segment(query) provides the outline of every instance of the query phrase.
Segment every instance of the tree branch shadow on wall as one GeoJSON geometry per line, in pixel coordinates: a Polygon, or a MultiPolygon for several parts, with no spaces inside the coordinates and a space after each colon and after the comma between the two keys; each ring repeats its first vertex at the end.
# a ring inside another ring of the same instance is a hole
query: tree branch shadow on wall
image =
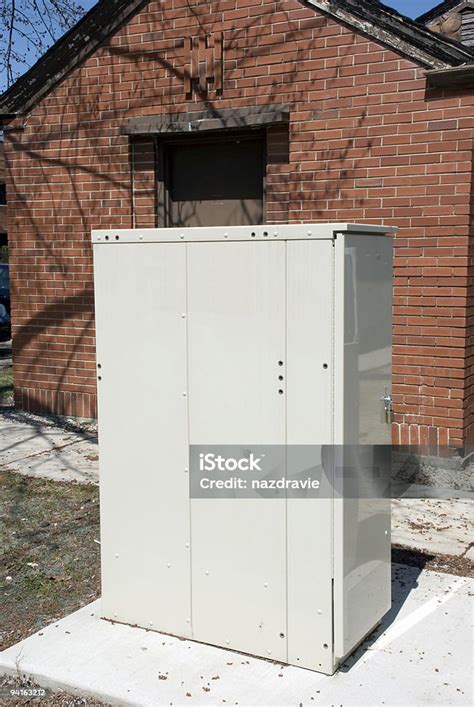
{"type": "MultiPolygon", "coordinates": [[[[48,302],[49,294],[42,296],[41,279],[35,279],[36,291],[47,303],[35,302],[35,311],[25,322],[14,323],[20,304],[13,309],[14,338],[13,353],[18,365],[42,366],[45,374],[44,360],[48,357],[48,347],[68,324],[74,326],[74,337],[61,359],[57,356],[51,374],[54,378],[54,401],[44,412],[57,412],[60,391],[67,382],[69,371],[75,368],[90,385],[95,385],[95,367],[80,364],[78,354],[87,353],[82,346],[87,337],[94,337],[93,287],[92,276],[88,282],[87,268],[82,269],[83,278],[74,278],[74,262],[56,246],[59,218],[65,196],[73,202],[63,219],[64,229],[61,236],[67,249],[69,238],[73,245],[80,245],[91,256],[90,231],[94,228],[106,227],[114,224],[113,203],[130,206],[133,201],[131,177],[127,164],[129,145],[120,133],[120,125],[132,114],[163,111],[162,100],[168,93],[175,109],[174,90],[178,81],[184,85],[186,70],[165,59],[162,52],[148,52],[114,46],[111,39],[101,51],[112,56],[110,84],[101,85],[99,79],[93,90],[81,68],[67,86],[67,95],[58,97],[58,105],[62,111],[57,124],[48,131],[38,130],[38,147],[31,138],[26,149],[13,133],[7,133],[7,138],[17,151],[26,155],[41,169],[40,186],[44,199],[49,201],[56,230],[50,233],[47,225],[37,223],[32,185],[14,193],[12,201],[20,204],[17,212],[28,224],[28,232],[34,233],[35,249],[48,262],[49,276],[43,279],[46,288],[53,282],[57,291],[53,302],[48,302]],[[120,99],[110,88],[118,86],[125,60],[145,77],[132,90],[128,111],[114,104],[120,99]],[[107,145],[102,145],[100,133],[92,117],[98,114],[113,122],[117,129],[107,145]],[[144,67],[151,61],[159,66],[158,79],[165,73],[169,80],[168,88],[158,87],[153,79],[148,77],[144,67]],[[83,160],[76,142],[80,139],[87,141],[87,157],[83,160]],[[58,183],[49,177],[60,170],[65,186],[58,193],[58,183]],[[77,282],[83,285],[71,294],[71,287],[77,282]]],[[[305,183],[307,175],[299,170],[299,162],[304,160],[304,153],[295,158],[289,153],[287,165],[279,165],[290,194],[283,220],[301,221],[300,210],[310,203],[312,216],[316,220],[323,218],[329,202],[342,200],[361,159],[369,154],[373,143],[365,126],[367,110],[361,107],[360,117],[354,119],[353,136],[341,139],[339,147],[322,146],[317,130],[305,143],[304,150],[321,163],[317,195],[310,193],[305,183]],[[360,158],[351,154],[357,134],[367,137],[366,145],[360,158]],[[339,179],[329,179],[328,174],[338,164],[339,179]]],[[[319,36],[327,18],[315,16],[314,29],[301,31],[299,23],[286,14],[290,29],[280,47],[287,49],[287,40],[296,41],[289,62],[290,70],[273,78],[265,95],[257,102],[262,106],[285,102],[292,108],[306,106],[313,117],[321,113],[308,98],[306,88],[298,86],[298,73],[306,55],[296,42],[299,36],[311,34],[314,50],[321,44],[319,36]]],[[[255,66],[258,58],[268,52],[270,48],[250,44],[249,35],[257,36],[261,26],[272,22],[272,14],[251,18],[244,27],[232,30],[223,52],[228,52],[245,45],[241,68],[255,66]]],[[[180,101],[178,105],[209,110],[218,119],[222,105],[229,107],[225,89],[223,97],[212,99],[200,91],[193,103],[180,101]]],[[[30,252],[13,235],[21,226],[12,228],[12,256],[19,258],[11,267],[14,272],[12,298],[15,304],[16,284],[20,271],[26,272],[20,259],[30,252]]],[[[325,79],[328,92],[352,48],[349,41],[334,68],[334,77],[325,79]]],[[[203,32],[208,30],[204,15],[194,6],[193,11],[203,32]]],[[[366,196],[348,198],[348,204],[363,208],[366,196]]],[[[44,383],[32,376],[30,388],[40,390],[44,383]]],[[[168,20],[159,28],[162,35],[172,28],[172,20],[168,20]]],[[[255,97],[246,97],[244,93],[238,100],[255,105],[255,97]]],[[[228,80],[229,86],[238,86],[238,78],[228,80]]],[[[153,32],[153,24],[149,18],[149,32],[153,32]]],[[[94,359],[90,350],[88,364],[94,359]]],[[[333,100],[338,96],[335,88],[333,100]]]]}

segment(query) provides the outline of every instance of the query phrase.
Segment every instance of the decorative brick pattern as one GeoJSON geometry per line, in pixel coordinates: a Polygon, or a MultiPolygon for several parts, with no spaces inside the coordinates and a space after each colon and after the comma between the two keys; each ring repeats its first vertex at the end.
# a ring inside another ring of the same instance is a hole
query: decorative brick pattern
{"type": "Polygon", "coordinates": [[[222,93],[223,83],[223,58],[222,54],[223,42],[222,32],[186,38],[184,43],[186,54],[183,80],[185,89],[186,98],[191,99],[195,91],[202,96],[216,97],[222,93]]]}
{"type": "Polygon", "coordinates": [[[269,155],[266,183],[267,221],[358,221],[399,225],[395,266],[394,392],[395,408],[394,443],[464,446],[474,441],[473,378],[472,370],[473,328],[472,276],[473,152],[473,91],[427,91],[422,67],[294,0],[224,0],[220,2],[191,4],[185,0],[149,3],[25,117],[14,121],[6,135],[6,153],[10,171],[9,181],[15,372],[18,405],[26,408],[93,414],[95,383],[92,270],[90,229],[155,225],[154,139],[131,140],[119,131],[130,117],[193,110],[289,104],[291,110],[290,133],[271,128],[268,137],[269,155]],[[223,33],[223,96],[185,95],[187,57],[185,38],[223,33]]]}

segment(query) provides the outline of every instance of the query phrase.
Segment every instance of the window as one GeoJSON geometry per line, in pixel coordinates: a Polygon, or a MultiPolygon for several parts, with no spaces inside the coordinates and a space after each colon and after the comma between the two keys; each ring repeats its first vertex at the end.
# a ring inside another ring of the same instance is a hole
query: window
{"type": "Polygon", "coordinates": [[[162,211],[162,225],[178,227],[258,224],[264,222],[265,148],[264,134],[252,133],[248,135],[193,139],[184,137],[171,142],[163,143],[158,147],[161,160],[160,204],[162,211]]]}

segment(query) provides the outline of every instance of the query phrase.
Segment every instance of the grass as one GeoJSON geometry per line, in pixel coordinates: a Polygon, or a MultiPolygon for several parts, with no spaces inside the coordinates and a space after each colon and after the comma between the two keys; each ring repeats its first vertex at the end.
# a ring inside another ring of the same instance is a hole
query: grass
{"type": "MultiPolygon", "coordinates": [[[[97,598],[100,584],[99,545],[94,541],[99,539],[99,507],[97,486],[34,479],[7,472],[0,472],[0,592],[2,609],[0,613],[0,651],[97,598]]],[[[106,707],[102,701],[87,697],[78,697],[63,692],[53,693],[49,690],[41,697],[15,696],[19,690],[33,690],[38,687],[24,676],[0,678],[0,704],[7,704],[13,707],[38,704],[44,707],[71,707],[80,705],[86,707],[106,707]]]]}
{"type": "Polygon", "coordinates": [[[0,405],[11,405],[13,402],[13,373],[12,366],[0,367],[0,405]]]}
{"type": "Polygon", "coordinates": [[[0,650],[7,647],[99,597],[100,576],[99,555],[99,518],[98,488],[93,485],[76,484],[29,478],[7,472],[0,472],[0,592],[2,608],[0,615],[0,650]]]}

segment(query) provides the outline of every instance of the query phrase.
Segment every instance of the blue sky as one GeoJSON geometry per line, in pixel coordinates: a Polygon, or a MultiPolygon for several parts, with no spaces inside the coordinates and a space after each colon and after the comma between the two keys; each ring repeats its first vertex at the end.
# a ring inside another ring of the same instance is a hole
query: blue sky
{"type": "MultiPolygon", "coordinates": [[[[440,3],[436,0],[381,0],[387,5],[394,8],[401,13],[413,18],[414,18],[434,7],[440,3]]],[[[95,3],[95,0],[82,0],[83,6],[87,9],[91,8],[95,3]]]]}
{"type": "Polygon", "coordinates": [[[440,3],[438,1],[428,0],[385,0],[384,4],[394,8],[399,12],[409,17],[415,18],[431,9],[440,3]]]}

